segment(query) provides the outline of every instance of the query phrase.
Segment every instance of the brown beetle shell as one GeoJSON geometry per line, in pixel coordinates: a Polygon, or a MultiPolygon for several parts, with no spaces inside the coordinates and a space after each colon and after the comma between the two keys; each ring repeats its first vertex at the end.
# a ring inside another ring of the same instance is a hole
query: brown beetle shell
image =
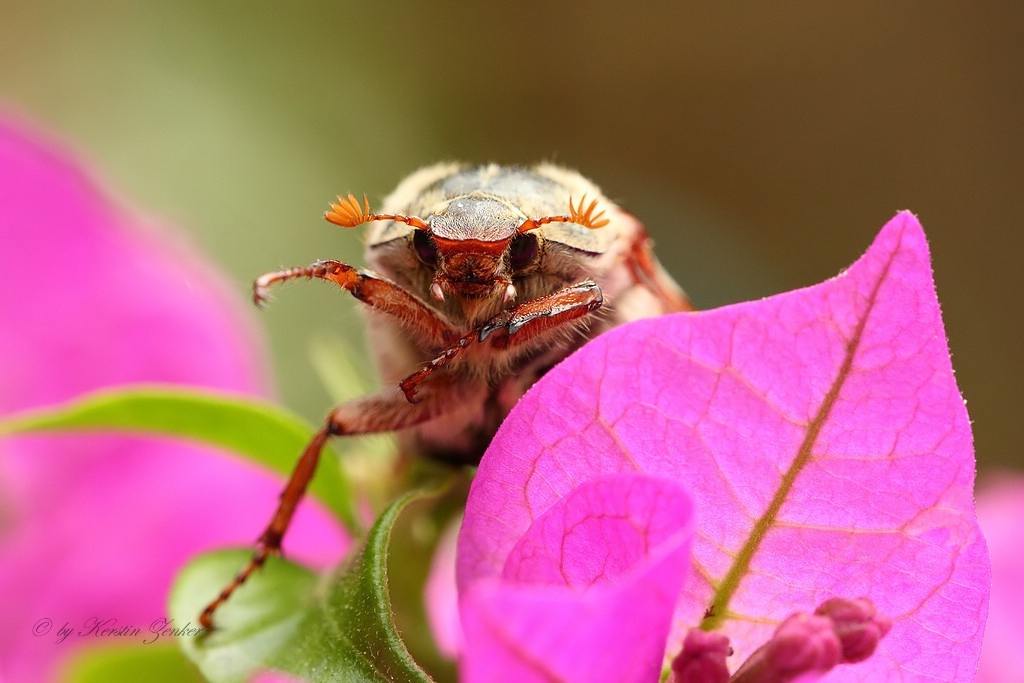
{"type": "MultiPolygon", "coordinates": [[[[445,217],[459,228],[447,228],[444,235],[434,229],[441,237],[471,237],[483,240],[508,237],[506,226],[513,230],[526,218],[565,214],[570,196],[578,200],[583,196],[598,200],[601,207],[607,209],[615,208],[593,183],[577,173],[548,164],[541,164],[532,169],[491,165],[473,167],[457,164],[439,164],[422,169],[405,179],[383,203],[383,212],[420,216],[425,219],[432,217],[445,217]],[[470,197],[494,198],[494,211],[489,215],[460,216],[458,201],[470,197]]],[[[596,253],[606,252],[614,240],[616,228],[591,230],[571,223],[554,223],[535,230],[536,235],[585,251],[596,253]]],[[[382,220],[369,231],[368,245],[375,246],[409,234],[414,228],[406,224],[382,220]]]]}
{"type": "MultiPolygon", "coordinates": [[[[596,199],[610,223],[595,230],[571,223],[551,223],[531,232],[539,241],[536,262],[511,276],[518,296],[511,304],[496,296],[473,302],[451,297],[440,303],[429,294],[435,271],[418,260],[412,247],[414,227],[402,222],[381,221],[368,227],[366,261],[373,271],[403,287],[450,322],[455,333],[463,335],[515,303],[537,299],[589,278],[600,286],[605,304],[587,319],[541,339],[512,355],[492,353],[486,345],[478,345],[447,370],[459,382],[486,386],[484,401],[413,430],[417,450],[469,460],[477,459],[507,411],[540,375],[596,333],[627,321],[670,312],[669,303],[638,282],[627,261],[638,239],[647,237],[641,222],[609,201],[595,185],[578,173],[545,163],[534,167],[472,166],[444,163],[421,169],[405,179],[383,203],[382,212],[418,216],[431,224],[431,232],[446,239],[493,241],[509,238],[526,219],[567,214],[570,199],[596,199]]],[[[368,324],[372,349],[384,383],[396,382],[440,351],[412,338],[393,318],[370,311],[368,324]]],[[[655,263],[659,278],[681,293],[669,276],[655,263]]]]}

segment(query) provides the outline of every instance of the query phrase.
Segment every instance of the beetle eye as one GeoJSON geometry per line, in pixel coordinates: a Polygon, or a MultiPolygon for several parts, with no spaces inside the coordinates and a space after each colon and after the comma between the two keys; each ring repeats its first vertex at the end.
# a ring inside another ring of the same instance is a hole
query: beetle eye
{"type": "Polygon", "coordinates": [[[436,265],[438,256],[437,246],[430,234],[422,230],[415,230],[413,234],[413,245],[417,258],[426,265],[432,267],[436,265]]]}
{"type": "Polygon", "coordinates": [[[523,233],[516,236],[513,240],[510,246],[510,265],[513,270],[521,270],[527,267],[533,263],[537,256],[538,250],[538,245],[536,236],[529,233],[523,233]]]}

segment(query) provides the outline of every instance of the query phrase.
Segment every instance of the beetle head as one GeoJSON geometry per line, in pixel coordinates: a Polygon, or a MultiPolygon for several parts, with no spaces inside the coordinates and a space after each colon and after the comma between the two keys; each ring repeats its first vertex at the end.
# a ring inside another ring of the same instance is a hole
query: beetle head
{"type": "Polygon", "coordinates": [[[346,199],[340,198],[325,215],[326,220],[344,227],[353,227],[373,220],[392,220],[413,226],[412,246],[419,260],[436,271],[430,288],[431,294],[440,302],[449,292],[464,301],[495,297],[499,292],[505,303],[512,301],[517,294],[510,278],[514,273],[532,264],[537,255],[537,239],[529,232],[546,224],[559,222],[572,223],[592,229],[606,225],[610,221],[602,218],[604,211],[593,214],[598,203],[594,199],[584,211],[584,196],[577,207],[569,198],[569,214],[536,218],[525,217],[498,197],[487,195],[467,195],[454,199],[426,219],[398,214],[378,214],[370,212],[365,196],[362,205],[350,193],[346,199]]]}
{"type": "Polygon", "coordinates": [[[511,281],[512,270],[509,261],[509,245],[516,236],[523,219],[497,198],[486,196],[465,196],[452,201],[429,218],[429,235],[417,231],[413,236],[413,244],[417,255],[426,265],[436,268],[431,290],[434,297],[442,301],[447,293],[463,299],[489,298],[500,294],[508,301],[515,297],[515,291],[511,281]]]}

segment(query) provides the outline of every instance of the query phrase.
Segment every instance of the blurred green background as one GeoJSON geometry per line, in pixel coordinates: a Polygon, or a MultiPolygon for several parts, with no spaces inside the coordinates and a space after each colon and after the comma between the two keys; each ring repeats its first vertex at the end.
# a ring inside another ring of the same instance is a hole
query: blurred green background
{"type": "MultiPolygon", "coordinates": [[[[127,202],[175,220],[228,272],[240,300],[247,300],[250,280],[265,271],[331,257],[360,263],[360,237],[322,222],[321,213],[336,193],[352,191],[378,199],[415,167],[441,159],[527,163],[547,158],[577,168],[650,225],[662,261],[703,308],[815,283],[838,272],[863,252],[880,226],[902,207],[917,211],[930,237],[936,277],[959,378],[973,421],[981,467],[1023,463],[1024,422],[1018,397],[1024,378],[1020,356],[1024,197],[1024,3],[703,3],[672,7],[668,3],[482,4],[319,2],[292,3],[179,1],[172,2],[0,3],[0,106],[40,121],[80,151],[127,202]]],[[[331,403],[309,360],[314,341],[362,343],[354,302],[325,285],[296,285],[283,291],[259,320],[269,332],[279,390],[286,404],[317,420],[331,403]]]]}

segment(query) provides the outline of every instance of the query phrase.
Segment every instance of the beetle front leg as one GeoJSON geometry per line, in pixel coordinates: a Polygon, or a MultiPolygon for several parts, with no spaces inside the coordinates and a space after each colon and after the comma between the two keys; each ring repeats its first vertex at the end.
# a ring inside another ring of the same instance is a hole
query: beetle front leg
{"type": "Polygon", "coordinates": [[[269,287],[276,283],[302,278],[316,278],[334,282],[349,292],[357,299],[374,309],[392,316],[404,327],[418,335],[434,347],[444,347],[454,339],[450,325],[433,310],[417,298],[394,283],[336,260],[323,260],[306,267],[300,267],[264,274],[253,283],[253,300],[260,307],[269,299],[269,287]]]}
{"type": "Polygon", "coordinates": [[[393,431],[414,426],[433,419],[462,402],[475,400],[473,386],[439,382],[438,388],[417,405],[410,405],[401,392],[393,388],[343,404],[332,411],[321,428],[316,432],[302,453],[280,497],[278,506],[268,525],[259,537],[252,558],[199,616],[199,622],[204,629],[213,630],[213,614],[271,556],[280,554],[284,536],[316,470],[322,449],[329,436],[354,435],[393,431]]]}
{"type": "Polygon", "coordinates": [[[418,386],[432,374],[452,361],[471,345],[486,343],[500,352],[515,349],[556,328],[560,328],[589,314],[603,304],[603,293],[595,282],[587,280],[549,295],[525,302],[500,313],[450,346],[424,368],[408,376],[399,385],[410,403],[417,403],[418,386]]]}

